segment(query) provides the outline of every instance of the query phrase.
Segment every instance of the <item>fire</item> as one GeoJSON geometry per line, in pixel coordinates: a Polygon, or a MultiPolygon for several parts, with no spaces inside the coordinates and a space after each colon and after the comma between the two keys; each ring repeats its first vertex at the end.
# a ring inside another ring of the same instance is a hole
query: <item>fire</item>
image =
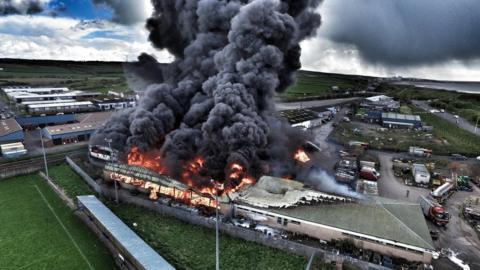
{"type": "Polygon", "coordinates": [[[296,160],[302,163],[306,163],[310,161],[311,160],[310,158],[303,149],[298,149],[294,156],[295,160],[296,160]]]}
{"type": "Polygon", "coordinates": [[[128,155],[128,164],[130,165],[142,167],[155,171],[161,174],[167,174],[168,172],[167,168],[163,166],[162,158],[158,153],[158,155],[147,153],[142,152],[139,148],[135,147],[134,148],[133,147],[128,155]]]}

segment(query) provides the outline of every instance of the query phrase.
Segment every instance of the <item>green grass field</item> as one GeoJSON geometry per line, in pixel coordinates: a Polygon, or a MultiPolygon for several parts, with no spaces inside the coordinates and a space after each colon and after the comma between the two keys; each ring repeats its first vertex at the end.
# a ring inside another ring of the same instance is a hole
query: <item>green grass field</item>
{"type": "Polygon", "coordinates": [[[85,195],[91,195],[95,193],[90,188],[81,178],[81,177],[72,170],[69,165],[64,163],[64,164],[49,167],[49,175],[52,180],[60,187],[61,187],[68,197],[73,198],[76,202],[76,196],[85,195]]]}
{"type": "Polygon", "coordinates": [[[282,98],[287,99],[321,97],[333,97],[339,96],[342,94],[331,91],[331,86],[337,86],[343,89],[364,89],[368,83],[367,79],[362,77],[333,74],[303,71],[299,71],[297,74],[297,79],[296,84],[287,89],[287,91],[281,95],[282,98]]]}
{"type": "Polygon", "coordinates": [[[123,92],[129,90],[124,76],[122,63],[86,62],[87,63],[78,62],[44,61],[0,60],[0,65],[4,70],[0,72],[0,86],[5,85],[21,85],[44,86],[51,86],[68,87],[74,90],[79,90],[94,91],[106,93],[110,90],[123,92]]]}
{"type": "Polygon", "coordinates": [[[0,269],[25,269],[40,270],[67,269],[72,270],[115,269],[114,262],[108,251],[90,230],[84,225],[39,176],[35,175],[29,175],[0,181],[0,269]]]}

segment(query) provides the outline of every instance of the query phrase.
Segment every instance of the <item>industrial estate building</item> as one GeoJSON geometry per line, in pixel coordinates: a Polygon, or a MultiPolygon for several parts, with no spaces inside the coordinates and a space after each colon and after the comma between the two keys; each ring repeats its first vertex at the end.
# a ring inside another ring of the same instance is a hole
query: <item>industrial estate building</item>
{"type": "Polygon", "coordinates": [[[333,117],[333,113],[330,111],[326,111],[319,113],[312,110],[306,109],[297,109],[295,110],[289,110],[279,111],[279,115],[284,118],[294,127],[299,127],[305,129],[315,127],[320,125],[327,120],[329,120],[333,117]]]}
{"type": "Polygon", "coordinates": [[[28,115],[51,115],[69,113],[79,113],[95,111],[116,110],[133,107],[137,104],[135,98],[120,97],[114,96],[106,96],[96,92],[72,91],[67,88],[53,88],[55,87],[45,88],[15,87],[1,88],[9,99],[13,101],[17,107],[24,110],[28,115]]]}
{"type": "Polygon", "coordinates": [[[100,128],[111,115],[111,112],[103,112],[101,113],[92,113],[83,115],[77,120],[80,122],[70,124],[60,125],[45,127],[42,131],[46,146],[60,145],[85,141],[88,141],[96,129],[100,128]]]}
{"type": "Polygon", "coordinates": [[[436,253],[428,228],[419,205],[375,196],[370,198],[370,201],[361,201],[353,200],[347,197],[328,194],[308,189],[300,182],[270,177],[262,177],[256,185],[247,188],[232,196],[234,202],[222,207],[225,212],[233,211],[234,215],[252,219],[261,224],[326,241],[346,239],[352,240],[357,247],[374,251],[390,256],[403,258],[412,261],[431,263],[432,258],[436,253]]]}
{"type": "Polygon", "coordinates": [[[378,95],[380,96],[375,96],[364,99],[360,106],[368,110],[381,111],[385,111],[385,112],[398,110],[400,107],[400,102],[396,101],[391,97],[383,95],[378,95]]]}
{"type": "Polygon", "coordinates": [[[12,143],[17,142],[22,142],[24,139],[24,133],[22,128],[16,120],[12,118],[9,119],[1,120],[0,121],[0,144],[12,143]]]}
{"type": "Polygon", "coordinates": [[[422,124],[421,117],[417,115],[408,115],[396,113],[382,113],[382,124],[384,127],[393,128],[421,128],[422,124]]]}
{"type": "MultiPolygon", "coordinates": [[[[326,241],[347,239],[352,241],[357,248],[368,249],[389,256],[397,257],[412,261],[431,263],[432,258],[436,253],[427,225],[420,207],[418,204],[392,200],[375,196],[366,198],[357,198],[317,191],[307,187],[301,182],[267,176],[263,176],[256,184],[247,185],[232,193],[226,194],[219,198],[220,210],[226,216],[242,217],[253,221],[257,224],[279,229],[283,231],[326,241]]],[[[163,176],[144,168],[122,164],[108,163],[104,168],[104,177],[106,181],[118,181],[121,187],[130,190],[135,190],[148,195],[150,199],[155,200],[162,196],[170,197],[184,201],[187,197],[189,204],[197,205],[212,206],[212,197],[198,192],[169,177],[163,176]]]]}

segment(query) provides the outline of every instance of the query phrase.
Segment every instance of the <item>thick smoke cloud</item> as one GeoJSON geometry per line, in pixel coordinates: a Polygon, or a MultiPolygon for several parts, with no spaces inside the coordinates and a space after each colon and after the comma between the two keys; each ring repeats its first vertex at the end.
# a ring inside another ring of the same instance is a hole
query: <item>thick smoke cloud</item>
{"type": "Polygon", "coordinates": [[[34,14],[42,12],[44,10],[45,6],[50,0],[0,0],[0,15],[19,14],[34,14]]]}
{"type": "Polygon", "coordinates": [[[336,42],[355,45],[364,59],[370,62],[396,66],[427,64],[443,62],[454,59],[461,60],[468,60],[480,57],[480,1],[462,0],[444,0],[440,1],[420,0],[327,0],[322,7],[322,13],[326,14],[322,35],[336,42]]]}
{"type": "Polygon", "coordinates": [[[146,14],[147,6],[148,2],[144,0],[92,0],[95,5],[104,5],[111,8],[113,12],[113,21],[122,24],[129,25],[137,23],[144,21],[149,14],[146,14]]]}
{"type": "Polygon", "coordinates": [[[321,2],[317,0],[238,0],[234,1],[218,0],[154,0],[154,13],[147,23],[151,42],[157,49],[166,49],[177,59],[169,65],[161,66],[144,54],[140,62],[126,67],[148,84],[138,107],[115,116],[106,127],[98,131],[92,139],[92,143],[102,143],[105,137],[114,139],[113,147],[126,154],[134,146],[143,151],[159,150],[170,171],[179,172],[182,165],[199,156],[204,157],[209,176],[222,180],[233,162],[240,164],[256,177],[266,171],[272,175],[292,173],[295,165],[291,157],[296,148],[304,142],[305,136],[275,117],[273,98],[275,93],[283,91],[294,81],[294,73],[301,67],[299,59],[301,50],[299,44],[303,40],[314,35],[320,24],[320,16],[314,11],[321,2]]]}

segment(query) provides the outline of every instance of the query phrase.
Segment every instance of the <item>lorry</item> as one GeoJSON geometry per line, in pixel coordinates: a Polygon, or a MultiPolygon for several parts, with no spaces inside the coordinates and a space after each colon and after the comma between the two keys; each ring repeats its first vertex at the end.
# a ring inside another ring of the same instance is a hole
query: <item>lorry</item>
{"type": "Polygon", "coordinates": [[[455,189],[455,188],[454,184],[450,182],[447,182],[442,185],[431,192],[430,195],[439,203],[444,203],[446,199],[448,199],[453,193],[455,189]]]}
{"type": "Polygon", "coordinates": [[[359,177],[362,179],[373,181],[378,181],[380,177],[380,173],[377,172],[375,168],[370,167],[366,166],[363,166],[360,171],[359,177]]]}
{"type": "Polygon", "coordinates": [[[414,180],[416,184],[424,185],[428,185],[430,182],[431,177],[430,173],[424,164],[413,164],[412,169],[412,173],[414,180]]]}
{"type": "Polygon", "coordinates": [[[372,161],[360,160],[359,163],[360,163],[360,167],[365,167],[363,166],[374,168],[376,168],[376,162],[372,161]]]}
{"type": "Polygon", "coordinates": [[[430,220],[435,224],[438,226],[446,226],[448,223],[450,219],[450,214],[433,198],[429,196],[423,196],[423,195],[419,197],[418,202],[420,205],[422,209],[422,211],[426,218],[430,220]]]}
{"type": "Polygon", "coordinates": [[[412,147],[414,146],[410,147],[409,148],[409,154],[414,156],[423,157],[431,157],[433,152],[431,151],[433,150],[417,147],[412,147]]]}
{"type": "Polygon", "coordinates": [[[457,190],[461,191],[465,191],[472,192],[473,190],[472,186],[470,184],[470,178],[467,176],[458,176],[457,181],[457,190]]]}

